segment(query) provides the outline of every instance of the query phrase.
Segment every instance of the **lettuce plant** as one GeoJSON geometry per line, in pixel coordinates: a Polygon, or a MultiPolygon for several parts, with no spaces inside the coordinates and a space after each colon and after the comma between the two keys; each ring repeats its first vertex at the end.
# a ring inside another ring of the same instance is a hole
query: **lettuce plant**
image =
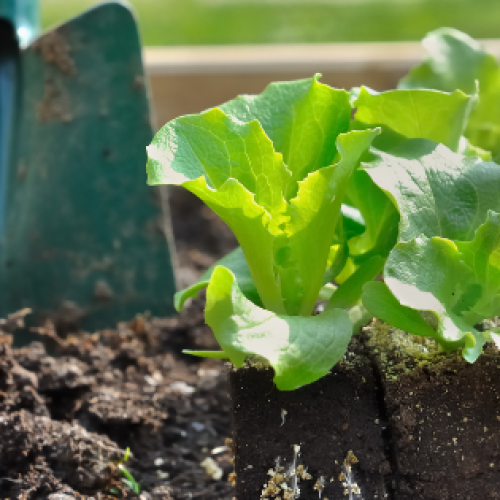
{"type": "Polygon", "coordinates": [[[500,314],[500,166],[490,160],[497,150],[494,128],[488,120],[494,120],[495,107],[488,111],[485,101],[496,93],[495,64],[466,37],[446,29],[433,35],[439,42],[427,43],[434,55],[405,78],[398,89],[380,93],[364,87],[347,92],[320,83],[317,77],[291,82],[272,83],[258,96],[242,96],[200,114],[180,117],[163,126],[148,149],[147,179],[150,185],[167,184],[182,186],[197,195],[227,223],[241,245],[210,268],[197,283],[175,294],[176,309],[205,287],[207,292],[205,315],[222,351],[185,351],[200,356],[227,358],[238,368],[250,357],[270,365],[274,369],[277,388],[290,391],[324,376],[343,356],[353,332],[353,321],[365,319],[367,312],[409,332],[434,338],[444,350],[461,348],[466,360],[473,362],[489,338],[500,343],[500,331],[479,331],[476,323],[500,314]],[[318,298],[329,300],[323,313],[311,315],[318,298]],[[465,48],[472,69],[466,71],[458,62],[465,48]],[[384,281],[372,281],[383,272],[384,281]],[[337,288],[327,284],[335,279],[337,288]]]}
{"type": "MultiPolygon", "coordinates": [[[[429,55],[426,61],[412,69],[392,94],[404,91],[428,91],[432,89],[460,95],[460,90],[472,95],[461,119],[443,118],[442,107],[437,105],[435,114],[429,113],[427,119],[438,125],[433,136],[422,132],[413,136],[440,142],[452,150],[424,141],[402,144],[394,130],[393,114],[382,121],[380,115],[388,115],[393,106],[374,106],[368,102],[384,94],[358,92],[358,105],[369,106],[357,116],[369,124],[393,122],[390,135],[375,158],[356,174],[368,176],[388,197],[400,215],[397,246],[391,249],[384,272],[384,282],[369,283],[364,287],[363,304],[375,315],[409,332],[434,338],[443,349],[462,348],[465,359],[472,362],[477,359],[486,341],[493,340],[500,344],[496,330],[481,332],[474,326],[483,320],[500,314],[496,286],[499,268],[497,260],[499,231],[498,218],[499,165],[486,161],[500,156],[499,108],[500,104],[500,66],[494,57],[483,50],[479,43],[457,30],[442,28],[428,34],[423,43],[429,55]],[[457,150],[466,156],[453,155],[457,150]]],[[[417,104],[413,111],[424,119],[425,109],[417,104]]]]}
{"type": "Polygon", "coordinates": [[[485,319],[500,315],[500,198],[498,194],[500,186],[500,165],[454,153],[442,145],[423,140],[406,141],[389,154],[379,151],[373,161],[364,165],[364,169],[374,182],[391,197],[400,214],[399,241],[391,251],[384,270],[384,282],[367,283],[364,287],[363,303],[376,316],[395,326],[414,334],[432,337],[445,349],[462,348],[465,359],[471,362],[476,360],[487,340],[499,340],[495,331],[481,332],[474,326],[485,319]]]}
{"type": "MultiPolygon", "coordinates": [[[[348,92],[323,85],[315,78],[292,82],[271,84],[260,96],[242,96],[221,106],[199,114],[177,118],[163,127],[148,148],[148,184],[170,184],[183,186],[199,197],[225,221],[238,239],[255,292],[253,301],[243,293],[231,265],[214,267],[208,280],[191,289],[190,294],[207,284],[206,319],[223,351],[203,355],[228,357],[238,368],[249,355],[264,358],[274,369],[276,386],[281,389],[293,389],[313,381],[326,374],[344,354],[352,334],[352,325],[345,310],[331,307],[320,315],[311,316],[325,278],[325,270],[337,260],[342,244],[338,229],[343,199],[350,177],[380,130],[374,129],[349,131],[351,108],[348,92]]],[[[181,306],[186,294],[176,301],[181,306]]],[[[233,255],[233,264],[242,262],[233,255]]]]}

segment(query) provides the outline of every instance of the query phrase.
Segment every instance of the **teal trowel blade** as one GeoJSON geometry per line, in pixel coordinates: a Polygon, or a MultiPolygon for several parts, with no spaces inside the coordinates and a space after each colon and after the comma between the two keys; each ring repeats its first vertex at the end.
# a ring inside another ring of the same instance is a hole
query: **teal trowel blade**
{"type": "Polygon", "coordinates": [[[148,311],[155,315],[169,315],[173,310],[174,279],[161,209],[160,192],[146,185],[146,147],[153,138],[136,22],[128,8],[118,3],[108,3],[97,7],[43,35],[21,52],[19,74],[17,120],[13,131],[14,143],[6,178],[5,210],[0,255],[0,317],[29,306],[38,318],[46,314],[54,319],[82,319],[84,328],[110,327],[117,321],[130,319],[137,313],[148,311]]]}

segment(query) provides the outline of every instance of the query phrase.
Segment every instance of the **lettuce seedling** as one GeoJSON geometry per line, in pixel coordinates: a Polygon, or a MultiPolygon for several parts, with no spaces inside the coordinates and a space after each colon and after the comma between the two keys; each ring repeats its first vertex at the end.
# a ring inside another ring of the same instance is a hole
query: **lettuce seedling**
{"type": "Polygon", "coordinates": [[[486,53],[476,41],[456,30],[443,28],[429,34],[423,42],[430,56],[401,80],[397,90],[381,93],[362,88],[352,93],[354,104],[358,109],[353,126],[357,128],[381,126],[384,132],[373,143],[379,149],[374,160],[352,176],[346,201],[351,203],[350,193],[362,186],[364,204],[374,207],[373,198],[380,216],[368,217],[362,201],[357,205],[366,221],[367,231],[349,246],[356,253],[356,243],[366,246],[366,237],[371,234],[374,249],[381,248],[380,238],[390,252],[384,271],[384,282],[367,283],[364,287],[363,304],[376,316],[409,332],[434,338],[445,349],[462,348],[464,358],[471,362],[477,359],[485,342],[491,338],[497,342],[499,337],[496,331],[481,332],[474,327],[480,321],[500,314],[495,283],[498,272],[496,258],[498,237],[497,214],[500,208],[498,193],[500,166],[487,161],[493,157],[500,158],[499,108],[500,98],[500,66],[492,55],[486,53]],[[398,235],[387,241],[391,228],[390,220],[395,207],[400,217],[398,235]],[[423,141],[403,142],[407,138],[418,138],[441,142],[444,146],[423,141]],[[426,94],[430,89],[448,92],[448,96],[426,94]],[[458,151],[473,158],[452,154],[458,151]],[[398,239],[395,249],[390,244],[398,239]]]}
{"type": "Polygon", "coordinates": [[[401,144],[389,154],[379,151],[373,161],[363,165],[364,170],[379,187],[392,199],[400,214],[399,241],[390,254],[384,270],[384,282],[368,283],[364,286],[363,303],[372,314],[397,327],[414,334],[432,337],[445,349],[462,348],[464,358],[470,362],[476,361],[486,340],[499,340],[495,331],[481,332],[474,326],[485,319],[500,315],[500,198],[498,194],[500,183],[500,165],[455,153],[442,145],[424,140],[412,140],[401,144]]]}
{"type": "MultiPolygon", "coordinates": [[[[205,281],[194,288],[207,287],[205,318],[224,352],[202,352],[207,356],[227,357],[239,368],[250,355],[264,358],[274,369],[278,389],[290,390],[312,382],[325,375],[344,354],[352,334],[352,325],[346,312],[332,306],[319,315],[311,316],[329,266],[342,268],[343,231],[339,229],[343,197],[352,174],[379,131],[375,129],[349,131],[351,108],[348,93],[322,84],[315,78],[272,84],[259,96],[241,96],[221,106],[199,114],[177,118],[163,127],[148,148],[148,181],[151,185],[170,184],[183,186],[199,197],[225,221],[237,238],[248,269],[245,279],[239,282],[235,267],[246,272],[238,255],[225,267],[222,263],[215,267],[205,281]],[[255,291],[247,292],[250,280],[255,291]]],[[[184,294],[175,300],[180,307],[186,298],[184,294]]]]}

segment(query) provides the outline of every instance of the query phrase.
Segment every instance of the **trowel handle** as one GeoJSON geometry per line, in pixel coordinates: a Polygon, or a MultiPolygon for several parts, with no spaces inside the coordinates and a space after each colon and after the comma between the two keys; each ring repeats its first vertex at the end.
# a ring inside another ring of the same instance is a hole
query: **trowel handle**
{"type": "Polygon", "coordinates": [[[7,19],[0,16],[0,247],[3,238],[5,217],[7,173],[11,155],[11,146],[13,138],[13,132],[15,116],[15,100],[17,80],[18,58],[19,51],[18,46],[18,42],[12,23],[7,19]]]}
{"type": "Polygon", "coordinates": [[[40,28],[40,9],[38,0],[0,0],[0,18],[7,18],[15,28],[21,49],[25,47],[39,34],[40,28]]]}
{"type": "Polygon", "coordinates": [[[19,48],[24,48],[39,34],[39,0],[0,0],[0,247],[3,237],[4,229],[8,170],[12,152],[12,143],[14,139],[14,127],[16,112],[16,94],[18,83],[18,74],[19,48]]]}

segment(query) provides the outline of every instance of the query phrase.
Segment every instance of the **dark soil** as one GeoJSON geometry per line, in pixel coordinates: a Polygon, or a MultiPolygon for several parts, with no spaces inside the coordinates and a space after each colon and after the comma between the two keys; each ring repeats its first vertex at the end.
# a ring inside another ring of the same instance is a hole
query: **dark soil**
{"type": "MultiPolygon", "coordinates": [[[[184,313],[165,319],[141,316],[112,328],[94,333],[75,333],[62,340],[50,323],[37,330],[40,340],[22,348],[12,348],[13,332],[20,317],[0,322],[0,498],[67,500],[85,498],[137,497],[124,482],[119,462],[129,446],[132,454],[123,465],[141,487],[141,498],[229,500],[234,496],[233,486],[227,480],[233,468],[225,440],[231,435],[229,419],[229,402],[226,371],[221,361],[190,357],[180,353],[183,348],[215,348],[213,336],[203,320],[202,301],[194,301],[184,313]],[[208,457],[217,464],[221,478],[201,463],[208,457]]],[[[172,215],[179,254],[179,279],[182,285],[190,283],[212,263],[235,246],[234,238],[224,224],[187,192],[177,190],[172,193],[172,215]]]]}
{"type": "Polygon", "coordinates": [[[394,436],[396,463],[398,475],[396,498],[436,500],[451,499],[500,499],[500,357],[498,351],[489,348],[473,365],[467,363],[458,355],[445,358],[435,363],[425,365],[400,376],[395,380],[385,380],[385,399],[394,436]]]}
{"type": "MultiPolygon", "coordinates": [[[[272,370],[265,371],[245,367],[230,374],[234,408],[237,491],[237,500],[258,500],[270,478],[269,470],[275,468],[275,462],[280,456],[280,463],[287,472],[292,462],[294,445],[300,445],[300,454],[297,459],[297,464],[302,464],[312,477],[299,482],[300,499],[319,499],[319,480],[324,482],[322,499],[344,499],[344,481],[339,481],[339,475],[345,470],[344,462],[350,450],[355,452],[358,462],[352,466],[351,481],[356,483],[362,492],[369,491],[371,495],[361,497],[367,500],[373,498],[385,499],[386,486],[384,480],[389,475],[391,468],[387,461],[384,440],[385,420],[379,409],[379,387],[368,358],[359,352],[358,346],[354,342],[346,360],[335,367],[330,374],[310,385],[294,391],[278,391],[272,383],[272,370]]],[[[271,498],[282,497],[284,491],[281,487],[271,498]]]]}
{"type": "Polygon", "coordinates": [[[274,461],[279,459],[284,474],[292,469],[294,445],[301,445],[298,460],[312,477],[299,482],[300,499],[310,500],[319,498],[315,485],[318,478],[323,476],[325,485],[321,499],[455,500],[500,499],[500,352],[490,345],[474,365],[466,363],[459,352],[445,355],[434,352],[432,342],[386,327],[378,322],[352,341],[348,355],[327,376],[312,384],[292,392],[278,392],[272,382],[272,372],[246,367],[231,372],[230,377],[234,414],[234,448],[236,452],[237,500],[284,498],[286,488],[273,485],[274,461]],[[346,477],[344,461],[351,451],[358,459],[350,468],[350,482],[346,477]],[[353,482],[357,484],[360,494],[346,491],[353,482]]]}

